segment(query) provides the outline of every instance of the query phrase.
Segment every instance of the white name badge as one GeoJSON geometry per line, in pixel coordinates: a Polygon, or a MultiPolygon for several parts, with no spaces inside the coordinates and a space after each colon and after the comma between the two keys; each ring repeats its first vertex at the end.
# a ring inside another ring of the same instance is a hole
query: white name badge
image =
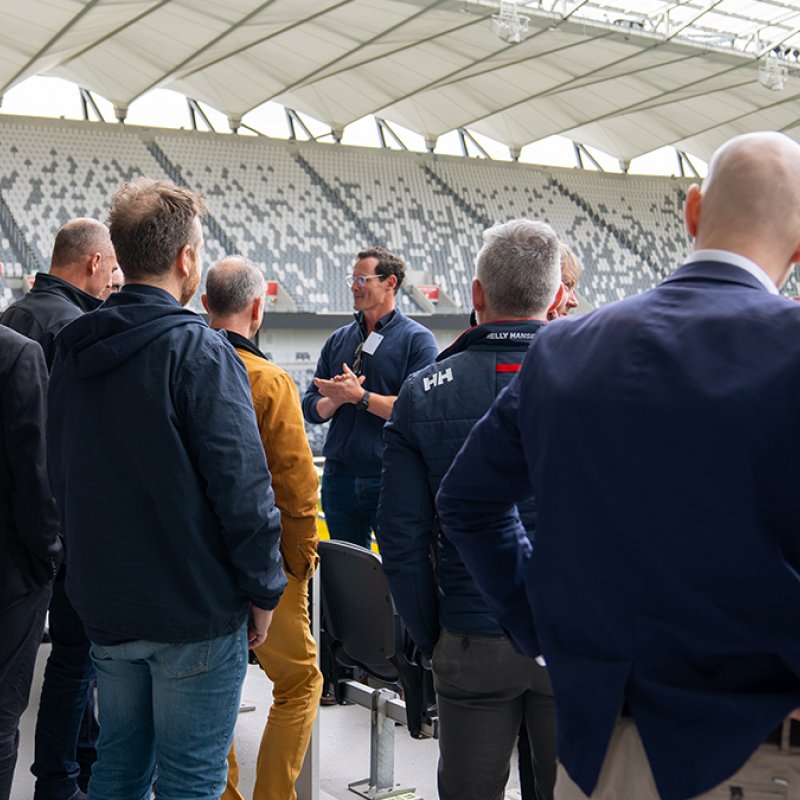
{"type": "Polygon", "coordinates": [[[380,334],[372,331],[362,345],[362,352],[371,355],[373,355],[383,341],[383,336],[380,334]]]}

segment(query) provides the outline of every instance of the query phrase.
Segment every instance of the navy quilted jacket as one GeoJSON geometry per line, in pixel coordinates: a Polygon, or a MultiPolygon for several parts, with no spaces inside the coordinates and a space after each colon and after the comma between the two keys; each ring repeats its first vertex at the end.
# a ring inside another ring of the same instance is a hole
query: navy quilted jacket
{"type": "MultiPolygon", "coordinates": [[[[442,627],[456,632],[502,634],[502,626],[485,602],[452,544],[438,529],[433,500],[441,480],[474,424],[486,413],[497,395],[516,374],[533,336],[543,323],[537,320],[492,322],[469,329],[438,357],[436,363],[411,375],[404,383],[384,432],[383,472],[378,519],[378,537],[385,570],[399,611],[416,644],[429,657],[442,627]]],[[[535,514],[532,501],[521,506],[521,516],[530,537],[533,533],[535,514]]]]}

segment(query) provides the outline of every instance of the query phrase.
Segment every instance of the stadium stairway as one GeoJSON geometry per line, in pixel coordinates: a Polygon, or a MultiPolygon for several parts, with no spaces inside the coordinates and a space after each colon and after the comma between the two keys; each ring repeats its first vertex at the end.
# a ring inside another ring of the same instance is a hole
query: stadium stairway
{"type": "MultiPolygon", "coordinates": [[[[149,151],[171,179],[178,185],[192,188],[182,175],[181,171],[158,145],[155,141],[151,141],[146,144],[149,151]]],[[[221,244],[226,254],[238,254],[240,250],[233,238],[227,234],[217,219],[209,212],[204,218],[204,223],[213,237],[221,244]]]]}
{"type": "Polygon", "coordinates": [[[36,250],[29,245],[8,204],[0,192],[0,228],[20,263],[26,272],[47,271],[48,267],[44,263],[36,250]]]}
{"type": "Polygon", "coordinates": [[[425,174],[432,183],[450,197],[455,204],[482,228],[488,228],[494,223],[489,217],[481,213],[471,205],[460,195],[444,180],[431,169],[427,165],[423,165],[422,168],[425,174]]]}
{"type": "Polygon", "coordinates": [[[571,201],[588,216],[593,223],[604,230],[608,231],[617,241],[621,247],[631,252],[639,259],[640,263],[646,264],[652,271],[656,280],[664,277],[658,267],[652,264],[648,254],[638,247],[632,237],[609,222],[581,196],[574,192],[554,177],[549,180],[549,185],[564,197],[571,201]]]}
{"type": "Polygon", "coordinates": [[[302,155],[298,153],[295,158],[298,164],[329,201],[340,210],[354,225],[364,238],[364,241],[385,246],[380,236],[370,228],[368,224],[353,211],[344,201],[339,193],[329,184],[323,178],[302,155]]]}

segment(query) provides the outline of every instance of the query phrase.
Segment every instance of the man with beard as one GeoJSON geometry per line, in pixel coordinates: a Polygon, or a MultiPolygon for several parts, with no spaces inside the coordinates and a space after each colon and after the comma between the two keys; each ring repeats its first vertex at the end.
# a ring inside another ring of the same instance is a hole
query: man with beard
{"type": "Polygon", "coordinates": [[[226,756],[231,743],[247,661],[247,647],[263,643],[275,607],[286,583],[279,551],[280,521],[252,406],[246,372],[230,343],[185,307],[200,281],[203,199],[169,182],[142,179],[122,187],[113,197],[109,228],[126,284],[99,309],[75,321],[58,336],[49,403],[48,452],[52,481],[70,551],[67,590],[91,640],[99,693],[100,723],[99,755],[89,786],[89,798],[147,797],[156,771],[159,797],[219,798],[226,784],[226,756]]]}

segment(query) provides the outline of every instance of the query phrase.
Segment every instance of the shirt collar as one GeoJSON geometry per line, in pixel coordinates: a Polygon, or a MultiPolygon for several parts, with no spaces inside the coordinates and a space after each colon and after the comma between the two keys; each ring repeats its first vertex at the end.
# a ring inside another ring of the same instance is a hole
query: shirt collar
{"type": "Polygon", "coordinates": [[[779,291],[773,282],[764,270],[754,262],[740,254],[725,250],[717,249],[703,249],[695,251],[686,259],[685,263],[691,263],[701,261],[709,261],[722,262],[744,270],[754,277],[772,294],[779,295],[779,291]]]}
{"type": "MultiPolygon", "coordinates": [[[[387,326],[397,314],[397,309],[393,309],[377,321],[374,328],[374,332],[378,332],[387,326]]],[[[363,312],[358,312],[354,315],[361,331],[365,335],[366,328],[365,328],[363,312]]]]}

